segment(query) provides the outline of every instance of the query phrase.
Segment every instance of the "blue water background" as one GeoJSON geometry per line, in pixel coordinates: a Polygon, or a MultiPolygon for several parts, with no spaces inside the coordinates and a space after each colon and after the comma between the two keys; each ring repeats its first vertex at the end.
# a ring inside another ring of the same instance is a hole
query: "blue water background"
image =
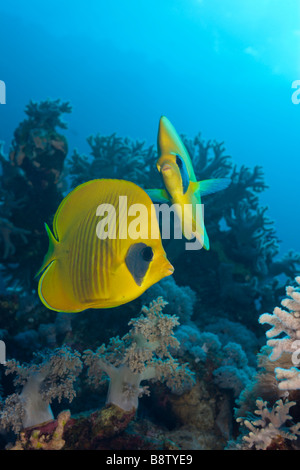
{"type": "Polygon", "coordinates": [[[94,133],[109,134],[114,133],[155,144],[159,117],[165,113],[179,132],[193,138],[200,130],[204,139],[223,141],[235,164],[249,166],[262,165],[269,188],[261,197],[262,205],[269,205],[269,216],[275,220],[282,253],[290,249],[299,250],[300,152],[300,106],[292,103],[292,82],[300,79],[300,4],[298,0],[116,0],[65,1],[12,0],[0,3],[0,79],[6,81],[7,105],[0,105],[0,139],[4,140],[7,153],[15,129],[24,117],[24,109],[30,99],[38,101],[48,98],[70,100],[74,112],[66,117],[70,128],[66,132],[71,152],[75,146],[81,153],[90,151],[85,138],[94,133]]]}

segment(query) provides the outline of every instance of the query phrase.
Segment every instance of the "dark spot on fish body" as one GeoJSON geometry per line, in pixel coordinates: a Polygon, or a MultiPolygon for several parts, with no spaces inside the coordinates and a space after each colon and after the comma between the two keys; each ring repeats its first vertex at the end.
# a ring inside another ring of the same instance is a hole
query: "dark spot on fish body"
{"type": "Polygon", "coordinates": [[[140,287],[149,268],[149,266],[153,258],[153,252],[152,248],[144,243],[137,243],[130,246],[127,253],[125,261],[126,265],[137,285],[140,287]]]}

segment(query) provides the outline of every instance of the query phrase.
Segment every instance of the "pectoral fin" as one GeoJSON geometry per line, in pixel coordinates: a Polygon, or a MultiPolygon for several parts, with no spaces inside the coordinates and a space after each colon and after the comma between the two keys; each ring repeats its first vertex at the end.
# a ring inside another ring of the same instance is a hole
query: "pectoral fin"
{"type": "Polygon", "coordinates": [[[207,250],[211,249],[210,248],[210,244],[206,229],[204,226],[204,238],[203,247],[207,250]]]}
{"type": "Polygon", "coordinates": [[[153,202],[162,203],[166,203],[170,202],[170,200],[167,191],[163,189],[148,189],[150,190],[145,190],[153,202]]]}
{"type": "Polygon", "coordinates": [[[198,182],[192,182],[190,183],[193,191],[196,195],[198,192],[201,196],[205,196],[219,191],[225,189],[230,185],[231,181],[231,179],[227,178],[219,178],[217,179],[213,179],[205,180],[198,182]]]}

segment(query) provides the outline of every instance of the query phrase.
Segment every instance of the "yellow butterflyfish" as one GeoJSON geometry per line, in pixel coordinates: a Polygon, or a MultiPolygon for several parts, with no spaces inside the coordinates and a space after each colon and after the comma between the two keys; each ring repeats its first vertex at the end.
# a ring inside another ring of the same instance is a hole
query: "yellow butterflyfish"
{"type": "Polygon", "coordinates": [[[90,308],[110,308],[124,304],[138,297],[149,287],[174,271],[173,267],[169,262],[162,246],[158,223],[152,202],[147,193],[134,183],[122,180],[96,179],[80,185],[67,195],[61,203],[54,217],[52,233],[46,224],[46,228],[49,238],[49,248],[42,266],[37,275],[41,275],[38,287],[39,297],[45,306],[56,311],[77,312],[90,308]],[[147,210],[139,212],[134,210],[135,205],[147,210]]]}
{"type": "Polygon", "coordinates": [[[202,209],[200,211],[201,197],[218,191],[227,188],[232,181],[228,178],[224,178],[204,180],[199,182],[197,181],[190,157],[184,144],[171,123],[165,116],[162,116],[159,123],[158,140],[157,144],[158,148],[158,155],[157,168],[162,176],[165,189],[151,189],[145,190],[154,202],[165,203],[171,203],[179,219],[184,237],[189,240],[196,238],[205,249],[209,249],[209,241],[204,223],[204,219],[202,209]]]}

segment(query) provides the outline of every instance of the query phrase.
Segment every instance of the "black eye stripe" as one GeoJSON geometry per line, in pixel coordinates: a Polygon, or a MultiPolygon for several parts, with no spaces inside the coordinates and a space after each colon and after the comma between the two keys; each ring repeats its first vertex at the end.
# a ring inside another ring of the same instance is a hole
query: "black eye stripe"
{"type": "Polygon", "coordinates": [[[176,155],[176,164],[180,167],[178,168],[182,168],[183,166],[182,160],[181,159],[179,155],[176,155]]]}
{"type": "Polygon", "coordinates": [[[181,176],[182,180],[183,193],[185,194],[188,188],[189,184],[189,177],[187,169],[184,160],[180,157],[181,156],[176,154],[176,164],[177,164],[180,171],[181,176]]]}

